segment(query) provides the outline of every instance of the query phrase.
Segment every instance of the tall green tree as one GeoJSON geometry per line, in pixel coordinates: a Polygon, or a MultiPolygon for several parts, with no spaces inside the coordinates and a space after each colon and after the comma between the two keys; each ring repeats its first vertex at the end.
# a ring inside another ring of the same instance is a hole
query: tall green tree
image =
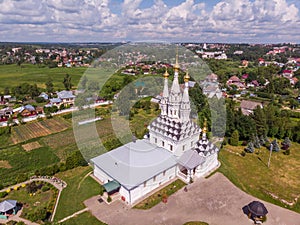
{"type": "Polygon", "coordinates": [[[63,81],[64,86],[66,90],[70,90],[72,88],[71,77],[69,74],[66,74],[63,81]]]}
{"type": "Polygon", "coordinates": [[[263,110],[259,107],[258,107],[254,110],[254,114],[252,116],[253,120],[254,119],[256,126],[257,134],[265,136],[266,135],[268,130],[266,116],[263,110]]]}
{"type": "Polygon", "coordinates": [[[46,81],[45,86],[46,84],[46,91],[49,93],[53,93],[54,91],[54,86],[51,78],[50,78],[46,81]]]}
{"type": "Polygon", "coordinates": [[[235,130],[232,134],[230,140],[230,144],[233,146],[238,146],[239,138],[239,134],[238,130],[235,130]]]}

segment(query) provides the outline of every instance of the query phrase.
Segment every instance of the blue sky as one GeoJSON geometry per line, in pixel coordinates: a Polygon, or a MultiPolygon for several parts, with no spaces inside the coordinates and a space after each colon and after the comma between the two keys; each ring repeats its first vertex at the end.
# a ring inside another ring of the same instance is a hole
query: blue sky
{"type": "Polygon", "coordinates": [[[300,42],[300,0],[211,0],[207,1],[199,0],[70,0],[0,0],[0,41],[55,42],[86,42],[97,41],[102,42],[125,41],[158,41],[203,42],[226,42],[261,43],[300,42]]]}

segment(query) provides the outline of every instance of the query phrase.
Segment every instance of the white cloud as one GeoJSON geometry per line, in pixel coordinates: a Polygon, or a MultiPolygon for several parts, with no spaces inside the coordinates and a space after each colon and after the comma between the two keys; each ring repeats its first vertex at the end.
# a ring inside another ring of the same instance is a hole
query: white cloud
{"type": "Polygon", "coordinates": [[[0,0],[0,40],[5,41],[99,41],[138,40],[145,40],[192,41],[236,41],[241,42],[296,41],[300,40],[299,21],[299,10],[296,4],[288,3],[289,0],[221,0],[209,11],[204,3],[197,3],[193,0],[184,0],[176,6],[169,7],[164,0],[154,0],[153,5],[147,8],[141,6],[144,0],[125,0],[120,4],[121,13],[113,13],[110,2],[116,0],[24,0],[20,1],[14,0],[0,0]]]}

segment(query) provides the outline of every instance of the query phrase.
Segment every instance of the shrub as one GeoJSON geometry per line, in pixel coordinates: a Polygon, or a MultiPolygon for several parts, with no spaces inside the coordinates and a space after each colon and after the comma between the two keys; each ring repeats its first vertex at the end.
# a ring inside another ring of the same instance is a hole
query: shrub
{"type": "Polygon", "coordinates": [[[41,192],[45,192],[51,189],[50,188],[49,186],[48,186],[43,186],[41,190],[43,191],[41,192]]]}
{"type": "Polygon", "coordinates": [[[109,202],[109,204],[112,200],[110,196],[107,197],[107,202],[109,202]]]}
{"type": "Polygon", "coordinates": [[[43,184],[40,184],[34,181],[32,182],[28,185],[26,187],[27,192],[30,193],[34,193],[38,190],[42,188],[43,184]]]}
{"type": "Polygon", "coordinates": [[[238,146],[239,140],[239,134],[238,130],[235,130],[232,134],[230,140],[230,144],[233,146],[238,146]]]}
{"type": "Polygon", "coordinates": [[[99,196],[103,196],[104,192],[104,189],[101,185],[99,193],[101,195],[99,196]]]}
{"type": "Polygon", "coordinates": [[[249,142],[248,146],[244,149],[245,152],[252,153],[254,152],[254,146],[252,142],[249,142]]]}
{"type": "Polygon", "coordinates": [[[7,196],[9,194],[6,192],[0,192],[0,198],[3,198],[7,196]]]}
{"type": "Polygon", "coordinates": [[[244,156],[242,157],[246,156],[246,152],[244,151],[242,151],[241,154],[241,156],[244,156]]]}
{"type": "Polygon", "coordinates": [[[290,155],[290,149],[288,149],[282,154],[286,155],[290,155]]]}

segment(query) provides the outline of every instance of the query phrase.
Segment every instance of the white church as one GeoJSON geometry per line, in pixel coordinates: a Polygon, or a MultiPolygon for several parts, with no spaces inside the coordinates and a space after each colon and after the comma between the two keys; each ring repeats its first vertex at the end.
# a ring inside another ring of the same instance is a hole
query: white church
{"type": "Polygon", "coordinates": [[[146,139],[133,141],[106,153],[92,159],[91,161],[94,167],[94,175],[103,185],[108,194],[112,194],[117,192],[122,200],[129,205],[133,205],[143,199],[145,195],[166,183],[179,178],[187,183],[198,177],[206,176],[213,171],[219,166],[218,155],[219,149],[206,138],[207,129],[205,124],[203,130],[189,118],[191,110],[189,96],[189,76],[187,72],[184,78],[185,86],[183,92],[181,91],[178,79],[179,67],[177,56],[174,68],[174,78],[170,92],[168,86],[168,75],[167,70],[164,75],[164,84],[163,95],[160,102],[161,114],[148,126],[149,134],[146,139]]]}

